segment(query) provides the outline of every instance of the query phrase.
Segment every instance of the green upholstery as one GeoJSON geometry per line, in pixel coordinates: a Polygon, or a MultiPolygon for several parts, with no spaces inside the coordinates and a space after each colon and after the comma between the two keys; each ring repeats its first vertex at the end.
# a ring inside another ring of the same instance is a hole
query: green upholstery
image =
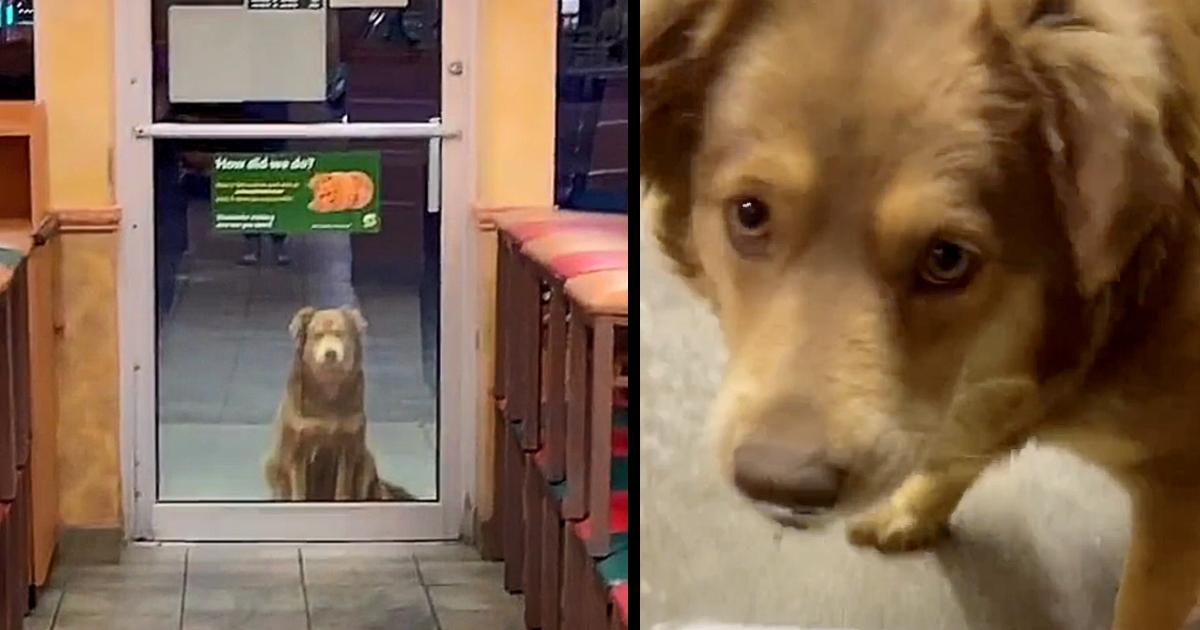
{"type": "Polygon", "coordinates": [[[604,584],[610,586],[628,580],[629,554],[629,550],[627,544],[621,548],[615,550],[610,555],[598,562],[597,569],[604,584]]]}
{"type": "Polygon", "coordinates": [[[26,255],[19,250],[11,249],[0,247],[0,265],[11,269],[15,269],[20,266],[26,255]]]}
{"type": "Polygon", "coordinates": [[[629,459],[626,457],[613,457],[611,461],[610,486],[613,490],[629,490],[629,459]]]}

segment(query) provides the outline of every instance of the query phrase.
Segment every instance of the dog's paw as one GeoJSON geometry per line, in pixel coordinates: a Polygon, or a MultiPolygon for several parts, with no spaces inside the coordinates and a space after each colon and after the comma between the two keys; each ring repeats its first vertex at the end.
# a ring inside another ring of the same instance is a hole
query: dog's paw
{"type": "Polygon", "coordinates": [[[865,516],[850,523],[847,530],[848,537],[851,543],[860,546],[873,547],[883,552],[888,553],[912,551],[930,547],[949,534],[949,526],[945,520],[923,517],[910,511],[888,505],[870,512],[865,516]]]}

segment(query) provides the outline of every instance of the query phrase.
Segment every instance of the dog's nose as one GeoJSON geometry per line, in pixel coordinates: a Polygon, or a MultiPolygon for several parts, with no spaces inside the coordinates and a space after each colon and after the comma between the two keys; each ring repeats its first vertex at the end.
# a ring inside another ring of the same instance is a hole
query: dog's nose
{"type": "Polygon", "coordinates": [[[752,438],[736,448],[734,454],[734,482],[741,492],[751,499],[798,510],[824,509],[834,507],[846,472],[831,463],[822,449],[817,446],[798,446],[752,438]]]}
{"type": "Polygon", "coordinates": [[[335,361],[337,358],[337,353],[334,349],[330,349],[325,351],[324,357],[326,361],[335,361]]]}

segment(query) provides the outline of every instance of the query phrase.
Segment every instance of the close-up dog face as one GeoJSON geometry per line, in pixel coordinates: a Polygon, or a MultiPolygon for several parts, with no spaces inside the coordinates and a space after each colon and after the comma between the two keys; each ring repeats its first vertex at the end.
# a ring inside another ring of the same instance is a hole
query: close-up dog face
{"type": "Polygon", "coordinates": [[[362,337],[368,324],[358,310],[350,307],[319,310],[306,306],[296,314],[290,326],[291,335],[297,340],[298,351],[305,365],[315,372],[331,372],[346,373],[362,365],[362,337]]]}
{"type": "Polygon", "coordinates": [[[1064,376],[1085,361],[1106,287],[1116,280],[1148,228],[1180,195],[1179,171],[1156,113],[1166,95],[1158,50],[1147,42],[1153,17],[1096,0],[1061,8],[1031,1],[968,2],[665,0],[642,8],[643,178],[659,202],[658,233],[664,249],[716,312],[731,356],[713,413],[717,452],[724,473],[747,495],[785,522],[810,522],[813,515],[861,509],[919,466],[982,457],[1023,440],[1064,376]]]}

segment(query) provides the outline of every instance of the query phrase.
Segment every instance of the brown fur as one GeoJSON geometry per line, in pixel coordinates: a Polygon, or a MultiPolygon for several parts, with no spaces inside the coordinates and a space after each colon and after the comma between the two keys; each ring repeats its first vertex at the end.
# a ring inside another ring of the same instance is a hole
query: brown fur
{"type": "Polygon", "coordinates": [[[297,313],[291,325],[292,334],[297,343],[295,358],[276,420],[276,445],[266,465],[266,478],[276,500],[313,501],[413,500],[412,494],[378,478],[374,458],[366,444],[366,421],[364,405],[363,336],[367,324],[357,310],[349,308],[321,310],[306,307],[297,313]],[[326,350],[339,357],[323,364],[321,357],[326,350]]]}
{"type": "Polygon", "coordinates": [[[642,9],[642,160],[644,184],[658,204],[657,232],[665,250],[717,313],[732,356],[714,413],[720,463],[732,475],[734,449],[748,440],[814,444],[846,473],[837,509],[857,517],[848,529],[852,541],[892,552],[931,544],[943,530],[962,495],[987,465],[1032,438],[1071,449],[1111,472],[1132,493],[1133,535],[1113,626],[1119,630],[1177,630],[1200,590],[1200,210],[1196,195],[1200,82],[1200,3],[1187,0],[1014,0],[897,2],[893,0],[647,0],[642,9]],[[962,289],[932,290],[915,280],[925,247],[936,237],[967,243],[978,252],[978,271],[962,289]],[[739,251],[729,209],[750,196],[770,207],[769,233],[761,256],[739,251]]]}

